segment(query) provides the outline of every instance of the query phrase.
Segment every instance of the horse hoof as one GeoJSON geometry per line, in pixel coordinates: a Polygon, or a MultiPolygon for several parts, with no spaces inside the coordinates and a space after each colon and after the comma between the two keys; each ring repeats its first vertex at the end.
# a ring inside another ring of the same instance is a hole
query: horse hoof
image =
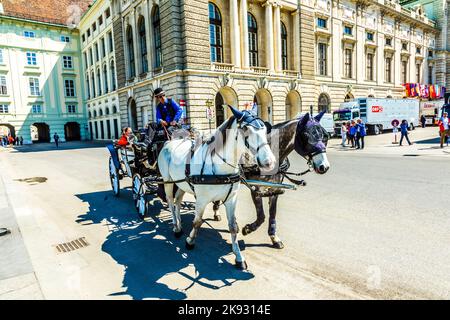
{"type": "Polygon", "coordinates": [[[278,242],[273,243],[273,247],[277,249],[283,249],[284,247],[284,246],[283,242],[280,241],[278,242]]]}
{"type": "Polygon", "coordinates": [[[186,249],[189,250],[193,250],[195,246],[195,244],[190,244],[186,241],[185,245],[186,243],[186,249]]]}
{"type": "Polygon", "coordinates": [[[251,233],[252,231],[250,225],[247,225],[243,228],[242,233],[244,236],[245,236],[251,233]]]}
{"type": "Polygon", "coordinates": [[[174,232],[175,239],[176,238],[178,239],[182,236],[183,232],[183,231],[181,230],[177,232],[174,232]]]}
{"type": "Polygon", "coordinates": [[[237,269],[242,270],[247,270],[248,268],[248,263],[247,265],[246,261],[242,261],[242,262],[235,261],[235,265],[237,269]]]}
{"type": "Polygon", "coordinates": [[[214,218],[215,221],[221,221],[221,216],[219,215],[215,215],[214,218]]]}

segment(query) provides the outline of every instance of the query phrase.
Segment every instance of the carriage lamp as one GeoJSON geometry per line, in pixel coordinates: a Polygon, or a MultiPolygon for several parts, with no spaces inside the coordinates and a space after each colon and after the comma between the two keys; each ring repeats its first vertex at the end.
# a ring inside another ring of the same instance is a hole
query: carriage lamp
{"type": "Polygon", "coordinates": [[[11,231],[9,229],[5,228],[0,228],[0,236],[4,236],[11,233],[11,231]]]}

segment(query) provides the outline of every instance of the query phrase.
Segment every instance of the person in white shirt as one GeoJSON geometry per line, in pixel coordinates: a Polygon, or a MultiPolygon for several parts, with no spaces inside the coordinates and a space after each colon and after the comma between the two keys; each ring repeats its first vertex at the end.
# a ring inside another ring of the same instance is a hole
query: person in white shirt
{"type": "Polygon", "coordinates": [[[450,119],[447,112],[445,112],[444,111],[443,116],[439,121],[439,125],[441,137],[440,142],[440,147],[443,148],[443,144],[446,138],[446,136],[450,136],[450,132],[449,127],[450,123],[450,119]]]}
{"type": "Polygon", "coordinates": [[[345,147],[345,143],[347,139],[347,134],[348,130],[347,126],[345,122],[343,122],[341,126],[341,132],[342,142],[342,146],[345,147]]]}

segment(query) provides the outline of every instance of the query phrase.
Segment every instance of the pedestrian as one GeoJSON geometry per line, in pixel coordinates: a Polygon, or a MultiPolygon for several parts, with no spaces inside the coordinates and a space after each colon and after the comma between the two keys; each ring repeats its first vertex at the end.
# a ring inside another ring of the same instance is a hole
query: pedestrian
{"type": "Polygon", "coordinates": [[[350,144],[351,142],[351,148],[354,148],[355,146],[355,140],[356,128],[356,124],[354,120],[353,119],[350,123],[350,125],[347,135],[348,133],[349,139],[350,144]]]}
{"type": "Polygon", "coordinates": [[[19,145],[19,138],[20,137],[16,136],[14,142],[15,145],[19,145]]]}
{"type": "Polygon", "coordinates": [[[53,136],[57,149],[59,146],[59,137],[57,133],[55,132],[54,136],[53,136]]]}
{"type": "Polygon", "coordinates": [[[23,146],[23,138],[21,135],[19,138],[20,145],[23,146]]]}
{"type": "Polygon", "coordinates": [[[406,138],[406,140],[410,146],[412,144],[409,139],[408,134],[408,124],[407,120],[403,119],[400,125],[401,133],[401,138],[399,144],[399,146],[403,146],[402,145],[403,138],[406,138]]]}
{"type": "Polygon", "coordinates": [[[421,115],[420,121],[423,129],[424,127],[425,129],[426,123],[426,119],[424,115],[421,115]]]}
{"type": "Polygon", "coordinates": [[[347,139],[347,130],[348,132],[347,126],[345,122],[343,122],[341,126],[341,132],[342,142],[342,146],[344,147],[346,146],[345,143],[347,139]]]}
{"type": "Polygon", "coordinates": [[[8,139],[9,145],[11,145],[12,146],[14,142],[14,139],[10,134],[8,139]]]}
{"type": "Polygon", "coordinates": [[[360,118],[359,120],[358,118],[356,126],[357,127],[356,132],[356,149],[364,149],[364,137],[366,136],[366,132],[365,125],[360,118]]]}
{"type": "Polygon", "coordinates": [[[450,135],[449,124],[450,126],[450,119],[447,112],[444,112],[438,123],[440,131],[440,148],[443,148],[443,145],[446,138],[446,136],[450,135]]]}

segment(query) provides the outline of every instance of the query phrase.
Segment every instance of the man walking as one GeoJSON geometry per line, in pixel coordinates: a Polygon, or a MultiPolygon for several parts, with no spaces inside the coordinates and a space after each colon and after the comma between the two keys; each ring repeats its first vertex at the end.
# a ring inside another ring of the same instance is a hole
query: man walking
{"type": "Polygon", "coordinates": [[[403,146],[402,145],[403,138],[406,138],[406,140],[410,146],[412,144],[409,139],[408,134],[408,124],[407,120],[402,120],[402,122],[400,126],[401,132],[401,138],[399,144],[399,146],[403,146]]]}
{"type": "Polygon", "coordinates": [[[443,146],[446,136],[450,135],[449,125],[450,123],[450,119],[447,112],[443,112],[443,117],[439,120],[438,125],[439,125],[441,138],[440,141],[440,148],[443,148],[443,146]]]}
{"type": "Polygon", "coordinates": [[[59,146],[59,137],[57,133],[55,132],[54,136],[53,136],[57,149],[59,146]]]}
{"type": "Polygon", "coordinates": [[[424,127],[425,129],[426,123],[426,119],[424,115],[421,115],[420,121],[423,129],[424,127]]]}

